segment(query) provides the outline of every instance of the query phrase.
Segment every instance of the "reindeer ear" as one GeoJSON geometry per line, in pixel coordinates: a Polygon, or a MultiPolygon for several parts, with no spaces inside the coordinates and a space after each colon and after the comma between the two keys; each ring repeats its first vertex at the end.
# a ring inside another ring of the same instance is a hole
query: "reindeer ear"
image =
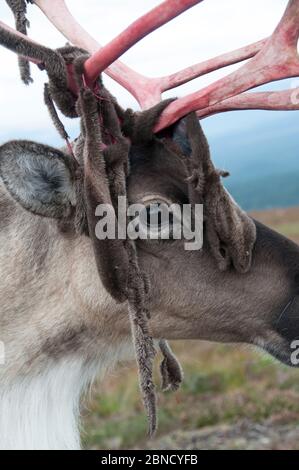
{"type": "Polygon", "coordinates": [[[72,207],[76,202],[75,177],[75,164],[72,158],[66,154],[48,146],[28,141],[12,141],[0,146],[0,175],[7,189],[13,198],[29,211],[46,217],[59,218],[67,217],[71,213],[72,207]]]}

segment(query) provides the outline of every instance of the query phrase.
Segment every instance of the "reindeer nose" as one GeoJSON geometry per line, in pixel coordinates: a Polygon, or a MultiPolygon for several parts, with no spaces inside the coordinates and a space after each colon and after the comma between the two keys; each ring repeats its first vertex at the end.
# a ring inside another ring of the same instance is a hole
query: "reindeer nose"
{"type": "Polygon", "coordinates": [[[276,319],[274,326],[276,331],[285,339],[291,343],[291,342],[295,340],[299,340],[299,293],[292,298],[283,306],[276,319]]]}

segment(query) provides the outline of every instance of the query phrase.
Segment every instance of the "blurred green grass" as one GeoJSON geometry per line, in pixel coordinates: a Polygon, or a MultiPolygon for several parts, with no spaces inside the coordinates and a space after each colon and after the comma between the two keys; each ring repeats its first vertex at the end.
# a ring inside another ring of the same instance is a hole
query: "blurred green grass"
{"type": "MultiPolygon", "coordinates": [[[[248,347],[222,345],[196,341],[179,341],[171,343],[184,368],[185,378],[182,388],[174,394],[159,394],[159,426],[158,437],[176,430],[193,430],[222,423],[232,423],[245,417],[256,422],[262,422],[270,417],[273,422],[299,424],[299,371],[279,364],[269,357],[248,347]]],[[[95,449],[116,449],[145,448],[147,425],[139,392],[136,368],[132,364],[121,366],[107,377],[104,383],[97,384],[87,408],[83,411],[83,425],[82,438],[85,447],[95,449]]],[[[299,208],[254,213],[254,217],[299,242],[299,208]]],[[[156,383],[160,380],[156,372],[156,383]]]]}
{"type": "Polygon", "coordinates": [[[299,235],[299,222],[292,222],[288,223],[284,223],[280,224],[276,227],[274,227],[275,229],[286,236],[291,238],[294,237],[298,237],[299,235]]]}

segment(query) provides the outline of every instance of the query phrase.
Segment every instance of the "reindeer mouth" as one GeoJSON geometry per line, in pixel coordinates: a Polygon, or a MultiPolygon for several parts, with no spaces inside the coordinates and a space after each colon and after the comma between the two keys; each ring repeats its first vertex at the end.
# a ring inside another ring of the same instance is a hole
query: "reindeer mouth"
{"type": "Polygon", "coordinates": [[[277,338],[276,341],[265,345],[262,349],[266,350],[272,357],[276,359],[280,362],[290,367],[299,368],[299,340],[294,340],[290,343],[286,341],[281,338],[277,338]]]}

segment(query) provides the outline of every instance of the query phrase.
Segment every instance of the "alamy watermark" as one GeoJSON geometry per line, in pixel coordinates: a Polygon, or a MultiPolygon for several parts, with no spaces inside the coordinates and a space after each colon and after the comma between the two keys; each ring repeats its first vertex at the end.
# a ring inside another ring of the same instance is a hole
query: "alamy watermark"
{"type": "Polygon", "coordinates": [[[95,216],[99,219],[96,225],[95,230],[96,237],[101,240],[110,239],[110,240],[119,239],[124,240],[128,238],[132,240],[178,240],[182,239],[185,240],[184,246],[185,250],[198,250],[202,248],[203,240],[203,204],[170,204],[163,201],[151,201],[133,204],[128,204],[125,196],[119,196],[118,201],[117,215],[111,204],[99,204],[96,209],[95,216]]]}
{"type": "Polygon", "coordinates": [[[290,346],[293,351],[291,354],[291,364],[295,366],[298,366],[299,364],[299,340],[293,340],[290,346]]]}

